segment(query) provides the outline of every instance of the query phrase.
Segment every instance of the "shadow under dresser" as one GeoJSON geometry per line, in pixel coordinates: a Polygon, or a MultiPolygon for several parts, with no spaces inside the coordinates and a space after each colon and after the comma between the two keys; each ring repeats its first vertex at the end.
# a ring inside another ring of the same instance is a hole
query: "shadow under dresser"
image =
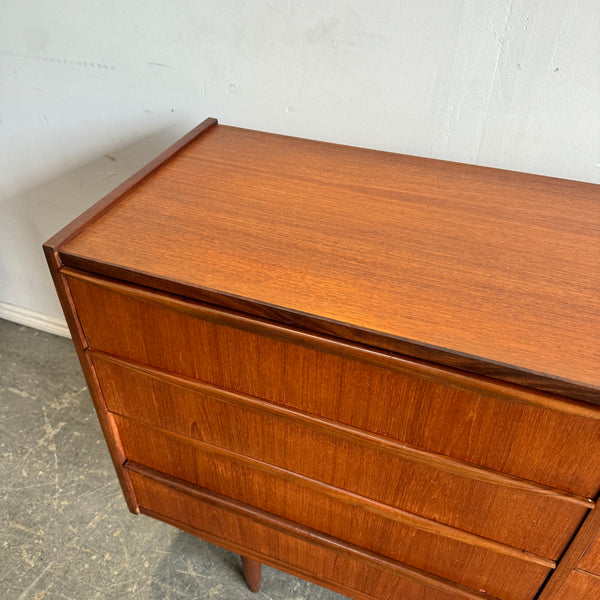
{"type": "Polygon", "coordinates": [[[208,119],[47,242],[45,252],[128,506],[240,554],[249,587],[258,590],[262,562],[361,600],[582,600],[600,596],[600,519],[596,504],[600,488],[600,302],[599,187],[590,184],[349,147],[223,126],[208,119]]]}

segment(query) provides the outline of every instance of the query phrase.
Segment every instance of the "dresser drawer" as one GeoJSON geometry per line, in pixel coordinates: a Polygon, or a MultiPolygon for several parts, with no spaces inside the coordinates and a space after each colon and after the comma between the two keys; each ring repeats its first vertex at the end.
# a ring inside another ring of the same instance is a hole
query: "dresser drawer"
{"type": "Polygon", "coordinates": [[[396,510],[331,487],[238,455],[184,439],[121,417],[115,417],[127,459],[282,517],[352,544],[475,589],[485,589],[492,595],[508,600],[531,599],[550,571],[550,563],[508,547],[396,510]]]}
{"type": "Polygon", "coordinates": [[[598,576],[576,569],[571,572],[563,585],[557,593],[553,596],[552,600],[597,600],[600,596],[600,576],[598,576]]]}
{"type": "Polygon", "coordinates": [[[589,547],[579,562],[578,568],[596,575],[600,577],[600,533],[589,547]]]}
{"type": "Polygon", "coordinates": [[[142,512],[170,523],[231,550],[257,559],[322,585],[334,585],[336,590],[359,600],[483,600],[492,598],[486,594],[477,593],[370,553],[362,549],[341,543],[322,535],[226,499],[222,499],[202,490],[197,490],[156,474],[151,477],[129,470],[133,487],[142,512]]]}
{"type": "Polygon", "coordinates": [[[260,321],[136,287],[71,272],[67,279],[89,347],[96,349],[339,422],[415,446],[588,497],[596,497],[600,483],[600,474],[591,456],[600,456],[600,409],[526,392],[420,363],[260,321]],[[552,456],[552,469],[547,465],[552,456]]]}
{"type": "Polygon", "coordinates": [[[235,452],[335,486],[410,512],[553,559],[558,558],[589,509],[585,502],[544,488],[425,452],[399,445],[386,439],[227,391],[94,353],[93,360],[107,407],[112,412],[235,452]]]}

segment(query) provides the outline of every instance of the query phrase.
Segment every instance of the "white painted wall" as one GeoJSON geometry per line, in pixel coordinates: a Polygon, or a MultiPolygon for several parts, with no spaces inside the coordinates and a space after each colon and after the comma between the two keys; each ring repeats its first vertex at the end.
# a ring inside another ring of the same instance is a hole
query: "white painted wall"
{"type": "Polygon", "coordinates": [[[0,10],[0,309],[17,320],[27,313],[48,316],[47,323],[57,322],[61,313],[39,248],[43,241],[205,117],[214,115],[223,123],[317,139],[600,183],[600,2],[596,0],[423,0],[190,1],[3,0],[0,10]]]}

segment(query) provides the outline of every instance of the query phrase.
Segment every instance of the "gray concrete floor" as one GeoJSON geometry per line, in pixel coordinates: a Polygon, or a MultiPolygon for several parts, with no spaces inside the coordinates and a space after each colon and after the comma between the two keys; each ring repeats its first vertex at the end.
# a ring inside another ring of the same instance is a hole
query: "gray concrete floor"
{"type": "Polygon", "coordinates": [[[153,519],[129,514],[122,496],[71,341],[8,322],[0,319],[0,599],[5,600],[122,600],[126,599],[151,600],[203,599],[218,600],[336,600],[342,596],[267,567],[263,568],[262,591],[254,595],[245,587],[238,556],[153,519]]]}

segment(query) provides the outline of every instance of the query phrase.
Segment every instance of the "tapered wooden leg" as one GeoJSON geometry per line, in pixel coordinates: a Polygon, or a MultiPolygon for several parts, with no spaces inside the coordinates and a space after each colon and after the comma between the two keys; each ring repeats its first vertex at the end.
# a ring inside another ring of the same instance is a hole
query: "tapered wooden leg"
{"type": "Polygon", "coordinates": [[[256,592],[260,591],[262,567],[262,563],[253,559],[241,555],[242,570],[248,586],[252,592],[256,592]]]}

